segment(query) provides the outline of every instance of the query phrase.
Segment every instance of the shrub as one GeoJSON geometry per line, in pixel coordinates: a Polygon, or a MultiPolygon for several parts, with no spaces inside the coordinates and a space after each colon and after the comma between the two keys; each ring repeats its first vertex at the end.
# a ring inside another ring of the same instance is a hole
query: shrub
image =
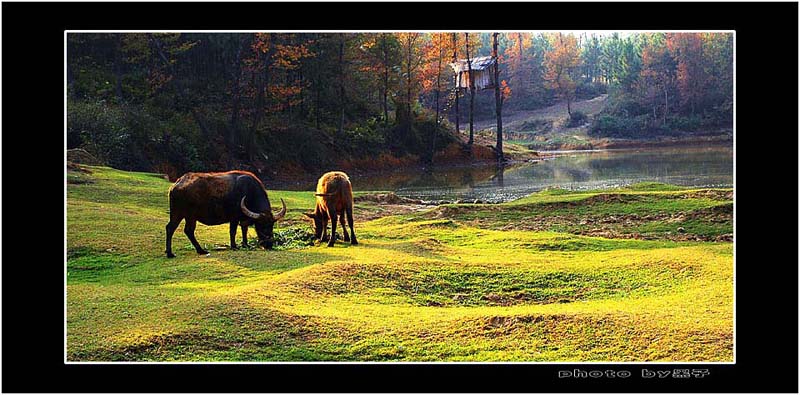
{"type": "Polygon", "coordinates": [[[68,148],[83,148],[103,162],[115,167],[125,169],[130,155],[128,151],[131,144],[132,136],[131,131],[124,121],[124,113],[119,108],[107,105],[105,101],[92,102],[76,101],[69,101],[67,105],[67,132],[68,148]]]}
{"type": "Polygon", "coordinates": [[[672,131],[677,132],[687,132],[696,131],[700,128],[701,122],[701,117],[697,115],[691,116],[673,116],[672,118],[668,118],[667,123],[667,128],[672,131]]]}
{"type": "Polygon", "coordinates": [[[386,132],[380,119],[376,117],[370,118],[365,122],[345,131],[345,136],[348,147],[362,147],[365,152],[361,153],[373,154],[377,153],[385,144],[385,140],[386,132]]]}
{"type": "Polygon", "coordinates": [[[577,110],[575,110],[570,114],[570,118],[567,125],[569,127],[575,127],[580,126],[588,122],[588,118],[586,114],[577,110]]]}
{"type": "Polygon", "coordinates": [[[582,82],[576,88],[575,96],[579,99],[591,99],[607,92],[607,88],[605,84],[600,83],[582,82]]]}
{"type": "Polygon", "coordinates": [[[634,117],[623,117],[607,114],[601,114],[592,124],[588,133],[594,137],[642,138],[647,134],[648,117],[645,115],[634,117]]]}
{"type": "Polygon", "coordinates": [[[551,131],[553,124],[552,120],[540,119],[536,119],[531,121],[524,121],[519,130],[532,133],[545,133],[551,131]]]}

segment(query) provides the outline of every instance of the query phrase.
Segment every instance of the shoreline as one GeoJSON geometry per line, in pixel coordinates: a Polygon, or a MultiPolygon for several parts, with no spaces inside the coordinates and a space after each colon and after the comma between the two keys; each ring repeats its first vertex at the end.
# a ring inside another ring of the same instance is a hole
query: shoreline
{"type": "MultiPolygon", "coordinates": [[[[704,146],[720,146],[733,143],[732,136],[708,136],[697,138],[676,138],[657,140],[630,140],[608,141],[599,146],[595,146],[591,149],[577,149],[549,150],[522,152],[508,152],[503,168],[508,169],[517,166],[550,160],[567,155],[621,151],[641,149],[655,149],[675,147],[704,146]]],[[[409,164],[388,169],[383,166],[372,168],[350,169],[344,170],[349,176],[360,178],[390,177],[399,176],[411,173],[444,173],[466,169],[483,169],[499,171],[497,163],[492,160],[465,160],[461,161],[447,160],[433,165],[421,163],[409,164]]],[[[265,181],[272,185],[272,188],[299,191],[307,190],[313,191],[317,181],[318,177],[309,174],[299,179],[295,177],[292,181],[274,179],[265,181]]]]}

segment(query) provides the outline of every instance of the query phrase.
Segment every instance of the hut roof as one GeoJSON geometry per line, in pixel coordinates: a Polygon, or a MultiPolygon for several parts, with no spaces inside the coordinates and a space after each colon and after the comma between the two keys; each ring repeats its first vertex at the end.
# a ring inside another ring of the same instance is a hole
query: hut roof
{"type": "MultiPolygon", "coordinates": [[[[471,67],[473,71],[481,71],[486,69],[495,63],[495,59],[490,56],[485,56],[479,57],[472,58],[471,67]]],[[[468,71],[468,65],[466,59],[460,59],[456,62],[450,64],[450,65],[456,73],[464,72],[468,71]]]]}

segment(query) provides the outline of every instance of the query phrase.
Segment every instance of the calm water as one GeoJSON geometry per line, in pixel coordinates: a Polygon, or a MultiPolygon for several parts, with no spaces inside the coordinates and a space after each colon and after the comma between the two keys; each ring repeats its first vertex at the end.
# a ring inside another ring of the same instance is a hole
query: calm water
{"type": "Polygon", "coordinates": [[[506,167],[504,171],[499,171],[493,167],[466,167],[445,169],[402,171],[379,175],[352,177],[355,190],[391,190],[402,196],[430,200],[480,199],[495,202],[512,200],[549,187],[557,187],[574,190],[582,190],[623,186],[644,181],[655,181],[685,186],[708,187],[733,187],[733,152],[732,144],[698,147],[659,148],[564,153],[561,157],[543,161],[506,167]]]}

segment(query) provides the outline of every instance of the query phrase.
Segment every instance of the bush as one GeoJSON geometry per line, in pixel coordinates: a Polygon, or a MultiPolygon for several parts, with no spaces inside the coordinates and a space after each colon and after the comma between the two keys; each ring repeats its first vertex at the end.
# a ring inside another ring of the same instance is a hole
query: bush
{"type": "Polygon", "coordinates": [[[552,130],[553,124],[552,120],[540,119],[537,119],[529,121],[524,121],[520,128],[520,131],[528,132],[533,133],[544,133],[548,132],[552,130]]]}
{"type": "Polygon", "coordinates": [[[667,123],[667,129],[674,132],[689,132],[696,131],[700,129],[701,121],[701,117],[697,115],[691,116],[673,116],[672,118],[668,118],[667,123]]]}
{"type": "Polygon", "coordinates": [[[591,99],[603,94],[607,93],[607,88],[605,84],[599,83],[583,82],[576,86],[575,94],[577,99],[591,99]]]}
{"type": "Polygon", "coordinates": [[[126,169],[131,156],[128,151],[131,145],[132,135],[131,131],[124,121],[124,113],[119,108],[107,105],[105,101],[92,102],[74,101],[69,101],[67,105],[67,132],[68,148],[83,148],[103,162],[121,169],[126,169]]]}
{"type": "Polygon", "coordinates": [[[567,125],[569,127],[575,127],[580,126],[588,122],[588,118],[586,114],[577,110],[575,110],[570,114],[570,118],[567,125]]]}
{"type": "Polygon", "coordinates": [[[385,140],[386,132],[381,119],[374,117],[369,119],[365,122],[345,131],[345,137],[347,142],[346,147],[361,147],[363,150],[362,154],[375,154],[379,152],[381,147],[385,146],[385,140]]]}
{"type": "Polygon", "coordinates": [[[646,115],[635,117],[622,117],[606,114],[602,114],[594,121],[588,132],[590,136],[597,137],[639,138],[647,136],[648,124],[648,118],[646,115]]]}
{"type": "Polygon", "coordinates": [[[196,126],[191,120],[176,114],[165,120],[158,119],[152,115],[155,111],[150,111],[143,106],[134,104],[114,105],[102,100],[96,101],[69,100],[67,111],[67,132],[68,148],[82,148],[110,166],[121,170],[152,171],[155,164],[162,164],[168,161],[177,171],[196,170],[203,168],[202,140],[198,140],[196,126]]]}

